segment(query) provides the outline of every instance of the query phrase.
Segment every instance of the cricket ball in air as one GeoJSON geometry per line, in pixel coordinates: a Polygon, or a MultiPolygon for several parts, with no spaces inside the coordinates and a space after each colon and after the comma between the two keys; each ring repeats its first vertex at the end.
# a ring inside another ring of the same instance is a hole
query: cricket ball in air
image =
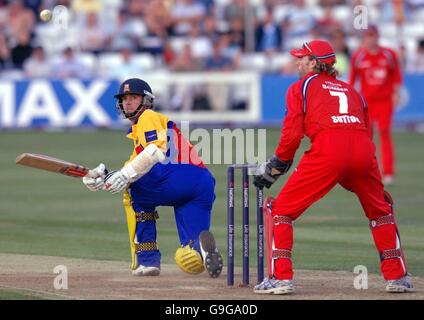
{"type": "Polygon", "coordinates": [[[40,19],[45,22],[48,22],[52,17],[52,11],[47,9],[40,11],[40,19]]]}

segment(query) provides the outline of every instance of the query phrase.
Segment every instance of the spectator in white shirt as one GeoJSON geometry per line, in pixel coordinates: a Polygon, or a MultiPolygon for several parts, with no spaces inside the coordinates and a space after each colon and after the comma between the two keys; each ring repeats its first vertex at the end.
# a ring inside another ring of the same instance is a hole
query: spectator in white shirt
{"type": "Polygon", "coordinates": [[[112,71],[112,76],[113,76],[119,79],[136,77],[140,77],[141,73],[144,71],[140,65],[136,60],[130,48],[123,48],[121,51],[122,63],[116,68],[112,71]]]}
{"type": "Polygon", "coordinates": [[[192,52],[194,57],[199,58],[205,58],[211,55],[212,51],[212,46],[211,39],[208,38],[202,34],[198,25],[199,24],[193,23],[191,26],[190,35],[189,33],[188,41],[191,45],[192,52]]]}
{"type": "Polygon", "coordinates": [[[206,14],[206,10],[204,6],[200,3],[194,0],[176,0],[176,1],[171,10],[171,14],[173,27],[173,31],[176,35],[180,36],[187,35],[190,31],[192,23],[199,23],[204,18],[206,14]]]}
{"type": "Polygon", "coordinates": [[[115,51],[119,51],[125,48],[131,47],[135,51],[140,49],[141,45],[140,44],[142,38],[147,35],[147,28],[144,22],[139,18],[133,17],[125,10],[121,10],[118,15],[117,26],[114,30],[107,35],[107,44],[108,50],[115,51]]]}
{"type": "Polygon", "coordinates": [[[58,63],[53,66],[52,75],[53,77],[62,78],[69,78],[73,77],[78,78],[87,78],[91,76],[91,75],[88,69],[79,59],[75,57],[74,51],[69,47],[63,51],[63,56],[58,63]]]}
{"type": "Polygon", "coordinates": [[[98,16],[96,12],[91,12],[86,15],[86,22],[79,34],[80,36],[80,44],[83,51],[89,52],[97,54],[104,49],[105,43],[106,38],[105,33],[99,23],[98,16]]]}
{"type": "Polygon", "coordinates": [[[23,65],[24,69],[25,75],[29,77],[49,77],[51,74],[51,65],[46,58],[44,50],[41,46],[33,48],[32,54],[29,59],[26,60],[23,65]]]}
{"type": "Polygon", "coordinates": [[[311,30],[315,27],[316,23],[316,19],[306,8],[304,0],[295,0],[283,22],[283,29],[285,41],[284,44],[287,50],[291,49],[292,45],[293,45],[292,41],[298,39],[302,38],[303,41],[308,40],[308,36],[311,30]]]}

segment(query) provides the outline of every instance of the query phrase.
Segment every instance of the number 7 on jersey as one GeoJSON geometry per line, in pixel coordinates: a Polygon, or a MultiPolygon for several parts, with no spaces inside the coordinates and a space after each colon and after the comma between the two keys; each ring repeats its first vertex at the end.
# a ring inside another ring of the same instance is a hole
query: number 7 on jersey
{"type": "Polygon", "coordinates": [[[331,96],[335,96],[339,98],[339,113],[342,114],[347,114],[348,112],[348,108],[347,97],[345,93],[344,92],[332,91],[331,90],[329,91],[331,96]]]}

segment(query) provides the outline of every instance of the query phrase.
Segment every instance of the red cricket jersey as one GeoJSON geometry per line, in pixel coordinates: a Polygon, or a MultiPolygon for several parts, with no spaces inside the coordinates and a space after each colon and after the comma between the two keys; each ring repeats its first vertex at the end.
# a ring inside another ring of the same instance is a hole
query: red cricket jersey
{"type": "Polygon", "coordinates": [[[372,100],[391,99],[394,90],[394,86],[402,83],[402,77],[398,60],[398,58],[394,50],[380,46],[376,54],[371,54],[366,48],[361,48],[352,55],[351,64],[351,70],[349,82],[353,86],[358,77],[360,81],[360,89],[362,94],[366,101],[372,100]]]}
{"type": "Polygon", "coordinates": [[[344,130],[368,130],[368,116],[366,106],[364,101],[358,92],[350,85],[324,73],[310,73],[290,86],[287,93],[286,100],[287,110],[283,125],[281,137],[275,153],[278,158],[285,161],[292,160],[304,134],[309,137],[312,142],[319,131],[331,129],[344,130]]]}

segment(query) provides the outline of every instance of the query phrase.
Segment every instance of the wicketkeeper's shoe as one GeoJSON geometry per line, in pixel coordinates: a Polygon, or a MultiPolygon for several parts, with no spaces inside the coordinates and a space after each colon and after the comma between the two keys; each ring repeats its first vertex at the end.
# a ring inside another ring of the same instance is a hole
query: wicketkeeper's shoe
{"type": "Polygon", "coordinates": [[[294,285],[292,280],[277,280],[273,278],[265,278],[262,282],[254,287],[254,293],[263,294],[277,294],[281,295],[286,294],[290,294],[294,292],[295,290],[294,285]]]}
{"type": "Polygon", "coordinates": [[[200,247],[205,268],[209,274],[211,278],[216,278],[220,275],[223,268],[223,259],[216,246],[216,243],[213,234],[209,231],[202,231],[199,236],[200,247]]]}
{"type": "Polygon", "coordinates": [[[137,268],[132,271],[132,274],[135,276],[159,276],[160,274],[160,269],[159,267],[151,266],[147,266],[139,265],[137,268]]]}
{"type": "Polygon", "coordinates": [[[387,292],[398,293],[410,292],[414,292],[415,290],[412,284],[411,279],[407,276],[405,276],[401,278],[396,280],[391,280],[387,281],[386,286],[386,290],[387,292]]]}

